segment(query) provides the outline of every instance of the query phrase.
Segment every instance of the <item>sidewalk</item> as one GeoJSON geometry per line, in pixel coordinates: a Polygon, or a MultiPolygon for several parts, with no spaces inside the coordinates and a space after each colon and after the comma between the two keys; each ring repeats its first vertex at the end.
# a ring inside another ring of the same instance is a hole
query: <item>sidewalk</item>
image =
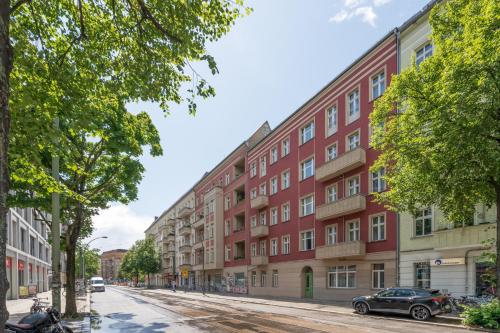
{"type": "MultiPolygon", "coordinates": [[[[90,332],[90,292],[83,296],[77,296],[76,302],[78,313],[85,315],[82,320],[78,320],[64,321],[64,325],[71,327],[75,333],[86,332],[90,332]]],[[[13,322],[17,322],[26,315],[29,314],[30,308],[33,304],[33,297],[7,301],[7,308],[9,312],[9,317],[8,321],[13,322]]],[[[47,302],[51,303],[52,299],[51,291],[39,293],[38,292],[37,297],[42,298],[48,298],[47,302]]],[[[65,305],[65,297],[61,296],[61,305],[62,311],[64,311],[65,305]]]]}
{"type": "MultiPolygon", "coordinates": [[[[268,305],[280,307],[293,308],[303,310],[312,310],[322,312],[357,316],[351,306],[350,302],[345,301],[311,300],[297,299],[293,298],[277,297],[255,296],[232,294],[231,295],[214,293],[207,293],[204,296],[201,292],[195,291],[191,291],[185,292],[179,289],[174,293],[168,289],[154,289],[132,288],[138,290],[148,290],[183,298],[201,301],[208,301],[222,304],[226,301],[233,301],[245,303],[268,305]]],[[[462,324],[461,318],[448,315],[440,315],[435,317],[432,323],[458,325],[462,324]]],[[[390,318],[397,320],[403,320],[399,318],[390,318]]]]}

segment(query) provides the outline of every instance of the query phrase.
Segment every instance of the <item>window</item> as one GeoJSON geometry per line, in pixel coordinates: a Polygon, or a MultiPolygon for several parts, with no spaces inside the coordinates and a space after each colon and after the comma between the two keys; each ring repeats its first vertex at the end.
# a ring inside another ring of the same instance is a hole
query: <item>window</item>
{"type": "Polygon", "coordinates": [[[266,183],[262,183],[261,185],[260,183],[259,190],[259,195],[266,195],[266,183]]]}
{"type": "Polygon", "coordinates": [[[372,288],[377,289],[383,289],[384,287],[384,278],[385,280],[384,271],[384,265],[383,263],[381,264],[373,264],[372,269],[372,288]]]}
{"type": "Polygon", "coordinates": [[[327,187],[327,203],[331,203],[335,201],[337,201],[337,187],[336,185],[332,185],[332,186],[327,187]]]}
{"type": "Polygon", "coordinates": [[[329,268],[328,277],[328,288],[356,288],[356,265],[351,265],[349,266],[335,266],[329,268]]]}
{"type": "Polygon", "coordinates": [[[262,256],[266,256],[266,240],[260,240],[259,243],[259,255],[262,256]]]}
{"type": "Polygon", "coordinates": [[[336,158],[337,156],[337,144],[330,145],[332,146],[327,147],[326,152],[326,161],[330,161],[336,158]]]}
{"type": "Polygon", "coordinates": [[[251,226],[252,228],[257,226],[257,221],[256,216],[252,216],[250,220],[251,220],[251,226]]]}
{"type": "Polygon", "coordinates": [[[270,181],[270,194],[272,195],[277,193],[278,191],[278,181],[277,177],[273,177],[270,181]]]}
{"type": "Polygon", "coordinates": [[[337,131],[337,106],[335,105],[327,110],[326,116],[327,130],[327,136],[331,135],[337,131]]]}
{"type": "Polygon", "coordinates": [[[266,175],[266,156],[262,156],[260,159],[260,177],[262,177],[266,175]]]}
{"type": "Polygon", "coordinates": [[[432,211],[431,207],[428,207],[424,209],[420,211],[419,211],[415,217],[415,236],[424,236],[432,234],[432,211]]]}
{"type": "Polygon", "coordinates": [[[282,222],[286,222],[290,220],[290,207],[289,203],[287,203],[282,205],[282,222]]]}
{"type": "Polygon", "coordinates": [[[360,115],[360,106],[359,93],[359,89],[357,89],[353,91],[348,95],[348,123],[350,123],[358,119],[360,115]]]}
{"type": "Polygon", "coordinates": [[[348,227],[347,231],[348,233],[347,237],[348,241],[358,241],[360,238],[360,225],[359,220],[356,221],[348,222],[348,227]]]}
{"type": "Polygon", "coordinates": [[[230,174],[228,173],[226,173],[225,178],[225,184],[226,186],[229,185],[230,181],[230,174]]]}
{"type": "Polygon", "coordinates": [[[382,95],[385,90],[385,74],[384,72],[380,72],[372,77],[371,79],[372,91],[372,99],[375,99],[382,95]]]}
{"type": "Polygon", "coordinates": [[[356,177],[352,177],[347,180],[348,190],[348,196],[351,196],[356,195],[360,193],[360,183],[359,176],[354,176],[356,177]]]}
{"type": "Polygon", "coordinates": [[[278,274],[278,270],[273,270],[272,281],[272,287],[277,288],[278,286],[279,275],[278,274]]]}
{"type": "Polygon", "coordinates": [[[229,195],[225,197],[225,210],[228,210],[230,208],[231,204],[231,199],[229,195]]]}
{"type": "Polygon", "coordinates": [[[311,122],[307,124],[307,125],[300,129],[301,139],[301,144],[303,144],[309,141],[314,138],[314,122],[311,122]]]}
{"type": "Polygon", "coordinates": [[[225,223],[225,236],[229,236],[231,232],[231,222],[230,220],[226,220],[225,223]]]}
{"type": "Polygon", "coordinates": [[[314,233],[315,232],[311,231],[300,232],[300,241],[301,251],[311,250],[314,249],[314,233]]]}
{"type": "Polygon", "coordinates": [[[256,271],[252,271],[251,274],[251,285],[252,287],[256,287],[256,271]]]}
{"type": "Polygon", "coordinates": [[[283,157],[289,154],[290,150],[290,141],[288,138],[282,141],[282,157],[283,157]]]}
{"type": "Polygon", "coordinates": [[[270,254],[271,256],[275,256],[278,255],[278,240],[276,239],[271,239],[271,245],[270,254]]]}
{"type": "Polygon", "coordinates": [[[371,181],[372,187],[372,192],[380,192],[385,190],[386,189],[386,185],[384,177],[385,173],[385,170],[386,169],[382,168],[377,171],[371,173],[372,179],[372,183],[371,181]]]}
{"type": "Polygon", "coordinates": [[[290,171],[286,171],[282,173],[282,181],[281,186],[282,190],[289,188],[290,184],[290,171]]]}
{"type": "Polygon", "coordinates": [[[331,225],[326,228],[326,241],[327,245],[333,245],[337,243],[337,225],[331,225]]]}
{"type": "Polygon", "coordinates": [[[301,199],[301,216],[305,216],[310,215],[314,213],[314,198],[313,194],[308,196],[301,199]]]}
{"type": "Polygon", "coordinates": [[[257,250],[256,243],[251,243],[251,255],[252,257],[256,257],[257,255],[257,250]]]}
{"type": "Polygon", "coordinates": [[[266,217],[266,211],[263,211],[259,213],[259,224],[261,225],[265,225],[267,224],[266,217]]]}
{"type": "Polygon", "coordinates": [[[376,241],[385,240],[385,215],[380,215],[372,217],[371,218],[371,225],[372,231],[371,235],[372,237],[372,241],[376,241]]]}
{"type": "Polygon", "coordinates": [[[290,236],[288,235],[282,237],[282,254],[289,254],[290,252],[290,236]]]}
{"type": "Polygon", "coordinates": [[[225,261],[229,261],[230,259],[230,251],[231,253],[230,247],[231,246],[227,245],[225,247],[225,261]]]}
{"type": "Polygon", "coordinates": [[[271,164],[275,163],[278,159],[278,149],[277,147],[273,147],[270,151],[270,164],[271,164]]]}
{"type": "Polygon", "coordinates": [[[429,42],[420,48],[416,50],[416,65],[419,66],[421,62],[433,55],[433,45],[429,42]]]}
{"type": "Polygon", "coordinates": [[[257,196],[257,192],[256,188],[253,188],[250,193],[250,199],[255,199],[257,196]]]}
{"type": "Polygon", "coordinates": [[[261,271],[261,287],[266,287],[267,274],[266,271],[261,271]]]}
{"type": "Polygon", "coordinates": [[[420,263],[416,263],[415,266],[415,284],[417,288],[422,288],[426,289],[431,287],[430,280],[431,276],[431,272],[430,265],[428,262],[422,262],[420,263]]]}
{"type": "Polygon", "coordinates": [[[275,206],[274,208],[271,208],[270,213],[270,224],[273,225],[279,224],[278,223],[278,210],[275,206]]]}
{"type": "Polygon", "coordinates": [[[356,131],[348,136],[347,139],[347,149],[345,150],[353,150],[357,148],[360,144],[360,140],[359,131],[356,131]]]}
{"type": "Polygon", "coordinates": [[[252,177],[256,176],[257,172],[257,167],[255,162],[252,162],[250,165],[250,177],[252,177]]]}
{"type": "Polygon", "coordinates": [[[310,158],[301,163],[301,180],[303,180],[310,177],[314,175],[314,158],[310,158]]]}

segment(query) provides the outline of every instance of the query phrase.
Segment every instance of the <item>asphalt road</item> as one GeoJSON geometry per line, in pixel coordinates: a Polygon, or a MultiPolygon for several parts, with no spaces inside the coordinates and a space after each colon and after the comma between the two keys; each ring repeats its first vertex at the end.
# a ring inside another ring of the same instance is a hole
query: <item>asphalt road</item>
{"type": "Polygon", "coordinates": [[[92,298],[92,310],[95,314],[92,323],[92,332],[127,332],[134,333],[179,332],[216,332],[224,333],[228,332],[291,333],[309,333],[332,332],[346,333],[369,332],[384,333],[393,332],[416,333],[440,333],[447,332],[454,333],[469,332],[471,330],[432,325],[419,323],[411,320],[394,320],[385,316],[356,316],[326,313],[310,310],[303,310],[291,308],[229,301],[223,304],[212,302],[208,299],[203,301],[186,299],[177,297],[175,293],[168,294],[155,292],[154,290],[138,290],[108,286],[105,293],[93,293],[92,298]]]}

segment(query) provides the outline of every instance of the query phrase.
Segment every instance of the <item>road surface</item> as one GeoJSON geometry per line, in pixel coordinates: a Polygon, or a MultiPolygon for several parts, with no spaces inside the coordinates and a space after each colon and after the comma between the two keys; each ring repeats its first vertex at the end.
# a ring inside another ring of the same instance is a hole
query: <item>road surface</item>
{"type": "Polygon", "coordinates": [[[351,333],[365,332],[386,333],[392,332],[419,333],[439,333],[448,332],[453,333],[472,332],[466,329],[439,326],[416,322],[411,320],[397,320],[384,316],[355,316],[344,314],[335,314],[269,305],[243,303],[236,301],[228,301],[223,304],[208,300],[194,300],[177,297],[175,293],[155,292],[155,290],[139,290],[128,288],[107,286],[105,293],[92,293],[92,309],[94,316],[92,323],[92,332],[148,333],[171,332],[211,332],[224,333],[228,332],[291,333],[313,333],[328,332],[351,333]]]}

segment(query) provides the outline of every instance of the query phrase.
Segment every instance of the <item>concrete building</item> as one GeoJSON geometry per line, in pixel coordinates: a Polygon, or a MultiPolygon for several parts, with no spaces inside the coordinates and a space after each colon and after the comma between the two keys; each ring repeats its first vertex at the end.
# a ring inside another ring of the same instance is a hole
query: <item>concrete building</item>
{"type": "MultiPolygon", "coordinates": [[[[421,211],[414,215],[407,213],[400,213],[399,270],[399,285],[404,286],[414,286],[441,289],[450,292],[455,296],[479,294],[490,286],[483,280],[482,274],[491,267],[481,259],[481,254],[488,250],[487,240],[495,239],[495,207],[488,209],[482,205],[477,205],[475,214],[469,220],[462,223],[454,223],[446,220],[440,210],[436,207],[424,207],[421,211]]],[[[400,27],[400,70],[416,65],[432,55],[434,47],[430,37],[432,30],[428,20],[429,12],[435,2],[434,0],[420,12],[400,27]]]]}
{"type": "Polygon", "coordinates": [[[14,208],[9,210],[7,217],[7,238],[6,259],[7,277],[10,287],[7,293],[7,299],[16,299],[30,295],[37,292],[43,292],[49,290],[49,279],[51,268],[51,249],[48,240],[49,230],[44,221],[46,219],[50,220],[50,215],[42,216],[31,208],[14,208]]]}
{"type": "Polygon", "coordinates": [[[101,254],[100,260],[101,276],[106,280],[114,280],[118,278],[120,269],[120,266],[124,256],[128,251],[124,249],[115,249],[113,250],[106,251],[101,254]]]}

